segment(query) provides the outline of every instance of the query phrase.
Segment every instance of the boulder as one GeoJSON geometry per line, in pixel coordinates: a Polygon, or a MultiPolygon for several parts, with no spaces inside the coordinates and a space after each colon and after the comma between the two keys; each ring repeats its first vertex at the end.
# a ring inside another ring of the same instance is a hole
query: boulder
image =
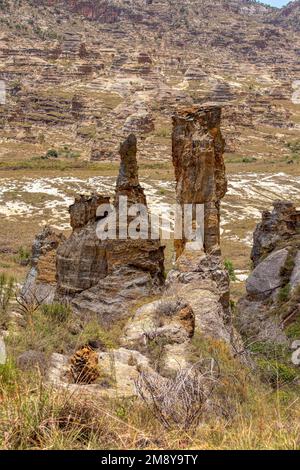
{"type": "Polygon", "coordinates": [[[297,251],[294,262],[294,268],[291,275],[290,280],[291,288],[294,289],[300,284],[300,251],[297,251]]]}
{"type": "Polygon", "coordinates": [[[281,275],[281,271],[284,266],[286,260],[288,255],[288,249],[281,249],[283,250],[276,251],[272,253],[263,261],[255,268],[249,277],[246,282],[246,286],[247,292],[250,296],[260,296],[264,298],[269,296],[273,291],[279,288],[283,285],[284,281],[283,277],[281,275]]]}

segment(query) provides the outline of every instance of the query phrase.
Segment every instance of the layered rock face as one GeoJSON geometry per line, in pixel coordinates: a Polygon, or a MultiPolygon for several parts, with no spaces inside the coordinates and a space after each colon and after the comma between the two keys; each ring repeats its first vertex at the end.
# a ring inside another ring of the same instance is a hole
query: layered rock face
{"type": "MultiPolygon", "coordinates": [[[[101,216],[97,217],[97,207],[101,204],[106,204],[108,209],[109,197],[94,195],[90,197],[81,196],[77,198],[74,205],[70,206],[71,223],[73,232],[69,239],[59,247],[57,254],[57,297],[62,298],[69,297],[74,309],[82,314],[95,313],[105,323],[109,323],[127,313],[130,302],[134,302],[140,297],[149,295],[163,283],[164,262],[163,249],[158,241],[154,241],[147,239],[112,239],[102,240],[98,238],[97,229],[99,221],[106,223],[110,211],[106,210],[101,216]]],[[[116,210],[116,236],[121,228],[128,228],[119,218],[119,196],[126,196],[128,200],[128,205],[139,203],[146,205],[146,199],[142,188],[139,183],[136,156],[136,139],[134,135],[130,135],[120,146],[121,165],[116,187],[114,206],[116,210]]]]}
{"type": "Polygon", "coordinates": [[[56,252],[60,244],[65,241],[65,237],[56,231],[51,227],[45,226],[41,233],[37,235],[33,244],[32,249],[31,267],[24,284],[22,288],[22,294],[28,301],[32,300],[36,297],[37,300],[43,302],[52,302],[54,298],[56,287],[56,252]]]}
{"type": "Polygon", "coordinates": [[[253,246],[251,257],[255,268],[257,266],[261,259],[273,251],[279,242],[287,241],[298,233],[300,229],[300,211],[296,210],[296,209],[292,202],[278,201],[273,204],[274,208],[272,212],[266,211],[262,213],[262,221],[258,224],[254,233],[253,246]]]}
{"type": "MultiPolygon", "coordinates": [[[[221,113],[221,108],[217,106],[208,106],[204,107],[188,109],[176,114],[173,118],[172,151],[173,164],[175,169],[176,187],[176,200],[182,206],[186,204],[204,204],[204,250],[208,252],[219,244],[220,240],[220,201],[225,195],[227,188],[227,183],[225,175],[225,167],[223,158],[224,142],[220,129],[221,113]]],[[[176,248],[177,256],[181,255],[186,239],[182,243],[178,242],[176,248]]]]}
{"type": "Polygon", "coordinates": [[[262,222],[258,224],[254,234],[254,244],[251,257],[253,261],[254,269],[246,283],[247,295],[239,301],[238,307],[239,313],[238,318],[241,332],[247,336],[265,341],[271,341],[282,344],[287,344],[293,330],[292,326],[299,322],[300,314],[300,211],[298,211],[292,202],[282,201],[276,201],[272,212],[265,211],[262,215],[262,222]]]}

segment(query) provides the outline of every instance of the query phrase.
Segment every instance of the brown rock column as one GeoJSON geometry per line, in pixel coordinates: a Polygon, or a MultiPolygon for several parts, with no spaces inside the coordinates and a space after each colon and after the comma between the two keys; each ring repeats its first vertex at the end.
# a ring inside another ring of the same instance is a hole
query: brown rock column
{"type": "MultiPolygon", "coordinates": [[[[208,105],[201,107],[196,107],[183,110],[173,116],[172,153],[176,182],[176,200],[182,207],[186,204],[204,204],[204,251],[209,252],[215,247],[219,245],[220,237],[220,201],[225,195],[227,188],[227,182],[225,174],[225,167],[223,159],[224,143],[220,128],[221,116],[221,107],[213,105],[208,105]]],[[[183,252],[187,241],[183,239],[175,242],[176,253],[177,257],[183,252]]]]}
{"type": "Polygon", "coordinates": [[[137,159],[136,157],[137,153],[137,140],[135,134],[130,134],[125,141],[121,143],[119,152],[121,160],[118,178],[116,184],[115,201],[115,205],[118,206],[118,200],[120,196],[127,196],[129,205],[130,204],[140,203],[146,205],[146,198],[143,189],[139,183],[137,159]]]}

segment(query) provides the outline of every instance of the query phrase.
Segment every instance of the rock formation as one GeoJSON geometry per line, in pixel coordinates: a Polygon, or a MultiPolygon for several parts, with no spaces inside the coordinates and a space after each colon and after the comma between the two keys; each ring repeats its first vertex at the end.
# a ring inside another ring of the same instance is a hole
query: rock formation
{"type": "MultiPolygon", "coordinates": [[[[94,313],[105,323],[110,323],[128,313],[129,303],[134,303],[140,297],[149,295],[163,283],[163,247],[160,246],[160,242],[147,239],[115,239],[99,240],[97,233],[99,218],[96,213],[99,203],[108,204],[109,198],[97,194],[90,197],[79,196],[70,210],[73,232],[68,240],[59,247],[57,254],[57,298],[63,298],[68,297],[74,309],[82,314],[94,313]]],[[[134,135],[130,135],[120,146],[121,165],[116,187],[114,203],[117,218],[116,236],[121,228],[119,221],[119,196],[127,196],[129,205],[136,203],[146,204],[146,198],[138,180],[138,170],[136,158],[136,140],[134,135]]],[[[106,219],[104,214],[101,219],[106,219]]]]}
{"type": "MultiPolygon", "coordinates": [[[[208,252],[220,244],[220,201],[226,193],[227,185],[225,174],[225,167],[223,158],[224,144],[220,129],[221,107],[211,105],[203,107],[185,110],[176,114],[173,118],[172,151],[176,182],[176,198],[181,207],[185,204],[204,205],[204,250],[208,252]]],[[[182,253],[186,240],[177,243],[176,250],[178,256],[182,253]]]]}
{"type": "Polygon", "coordinates": [[[32,248],[31,267],[24,284],[22,288],[22,294],[26,299],[30,300],[36,297],[38,301],[51,303],[54,299],[56,287],[56,253],[59,245],[65,241],[63,234],[59,233],[49,226],[45,226],[41,233],[37,235],[33,244],[32,248]]]}
{"type": "Polygon", "coordinates": [[[258,224],[254,233],[254,243],[251,257],[254,265],[254,269],[247,280],[246,285],[247,294],[239,301],[238,308],[239,312],[238,319],[240,329],[243,334],[254,339],[282,344],[289,344],[289,338],[293,340],[292,327],[300,320],[300,295],[299,291],[300,279],[300,213],[291,202],[283,201],[276,201],[272,212],[265,211],[262,215],[262,222],[258,224]]]}
{"type": "Polygon", "coordinates": [[[254,233],[253,246],[251,257],[255,268],[264,256],[265,257],[275,249],[278,244],[288,240],[293,237],[299,232],[300,226],[300,211],[297,211],[292,202],[278,201],[273,204],[274,208],[272,212],[266,211],[262,213],[262,221],[258,224],[254,233]]]}
{"type": "MultiPolygon", "coordinates": [[[[99,239],[97,235],[97,225],[108,223],[113,214],[117,214],[116,233],[121,234],[121,230],[127,229],[132,217],[125,222],[120,219],[122,198],[126,197],[129,204],[146,203],[145,193],[139,182],[136,156],[137,144],[135,136],[131,134],[120,146],[121,163],[113,203],[109,205],[109,198],[94,194],[90,196],[78,196],[69,210],[73,232],[70,237],[57,247],[56,281],[56,299],[69,302],[74,312],[86,318],[91,314],[96,315],[103,325],[109,326],[118,319],[129,318],[120,340],[122,347],[113,351],[95,351],[86,345],[77,351],[71,360],[58,354],[53,355],[48,377],[53,383],[70,384],[70,372],[75,383],[83,383],[102,393],[101,379],[102,375],[98,376],[98,366],[126,394],[135,394],[134,382],[142,368],[161,380],[183,368],[191,366],[191,341],[195,335],[226,344],[229,354],[240,348],[240,338],[232,326],[229,293],[229,276],[222,263],[219,243],[220,235],[220,201],[226,190],[226,182],[223,155],[224,142],[220,130],[221,109],[211,105],[178,113],[173,120],[173,161],[175,169],[177,202],[182,206],[187,203],[204,206],[204,245],[191,245],[190,240],[176,240],[176,249],[181,242],[180,251],[176,251],[176,263],[168,275],[164,286],[163,248],[160,243],[149,239],[148,230],[145,239],[99,239]],[[152,294],[160,295],[155,300],[135,308],[137,300],[145,301],[152,294]],[[98,204],[105,204],[105,210],[98,212],[98,204]],[[111,368],[112,357],[115,362],[113,372],[111,368]],[[81,374],[87,375],[87,379],[81,380],[81,374]]],[[[110,384],[105,392],[113,391],[110,384]]]]}
{"type": "Polygon", "coordinates": [[[229,293],[229,276],[222,263],[219,243],[220,235],[220,200],[226,192],[226,182],[223,155],[224,142],[220,130],[221,109],[213,105],[185,111],[175,115],[173,119],[173,159],[176,181],[176,197],[179,205],[190,204],[204,204],[204,246],[196,245],[192,247],[188,240],[175,240],[176,264],[167,276],[165,292],[161,300],[142,306],[128,324],[122,341],[124,346],[137,349],[145,354],[154,340],[161,345],[160,362],[161,372],[166,374],[175,372],[179,367],[186,367],[189,363],[190,338],[196,333],[223,341],[229,345],[233,344],[238,348],[240,344],[239,336],[232,326],[229,293]]]}

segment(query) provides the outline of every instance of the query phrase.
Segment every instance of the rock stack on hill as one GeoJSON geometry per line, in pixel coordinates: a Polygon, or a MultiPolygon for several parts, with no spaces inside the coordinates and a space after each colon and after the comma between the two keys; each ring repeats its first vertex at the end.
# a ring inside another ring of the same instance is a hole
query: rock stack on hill
{"type": "MultiPolygon", "coordinates": [[[[139,183],[136,156],[136,139],[134,135],[130,135],[120,146],[121,165],[117,182],[114,202],[115,212],[115,220],[116,226],[115,239],[100,240],[98,230],[100,221],[105,226],[112,214],[105,214],[110,212],[109,197],[95,195],[90,198],[80,197],[70,209],[73,232],[68,240],[61,244],[57,252],[57,296],[61,299],[69,298],[75,311],[82,314],[96,314],[103,323],[108,324],[126,314],[130,303],[135,302],[141,297],[148,296],[162,285],[164,273],[164,261],[163,248],[158,240],[142,239],[135,240],[130,238],[119,239],[118,235],[123,223],[119,217],[119,196],[126,196],[128,200],[128,205],[139,203],[146,205],[146,199],[142,188],[139,183]],[[101,215],[97,214],[99,203],[106,205],[106,211],[101,215]]],[[[127,231],[126,221],[122,228],[127,231]]]]}
{"type": "MultiPolygon", "coordinates": [[[[198,108],[193,108],[182,111],[173,116],[172,152],[176,183],[176,201],[182,207],[186,204],[203,205],[204,215],[204,251],[208,252],[220,244],[220,201],[225,195],[227,188],[227,182],[225,174],[225,167],[223,158],[224,142],[220,129],[221,115],[221,108],[212,104],[198,108]]],[[[181,253],[187,240],[181,240],[176,243],[176,251],[178,257],[181,253]]]]}
{"type": "MultiPolygon", "coordinates": [[[[176,263],[168,275],[164,286],[164,265],[163,248],[158,240],[137,239],[98,240],[97,227],[99,223],[108,223],[114,208],[120,214],[122,201],[121,197],[128,199],[129,204],[146,203],[145,193],[139,183],[136,156],[136,138],[131,134],[120,146],[121,163],[113,204],[109,205],[109,198],[101,195],[78,196],[70,208],[71,224],[73,231],[70,237],[59,244],[56,257],[56,299],[62,302],[68,301],[73,311],[83,318],[95,315],[101,324],[108,326],[121,319],[128,319],[120,339],[121,349],[97,352],[101,370],[112,376],[121,394],[136,394],[134,383],[140,372],[144,369],[158,380],[164,380],[182,368],[188,368],[192,365],[193,337],[197,337],[223,345],[231,358],[240,346],[240,338],[232,326],[229,296],[229,276],[222,263],[219,241],[220,237],[220,201],[226,191],[226,181],[223,157],[224,142],[220,129],[221,109],[217,106],[209,106],[181,111],[173,117],[173,160],[176,177],[176,193],[178,205],[191,204],[194,209],[199,204],[203,209],[203,243],[199,244],[192,239],[175,240],[176,263]],[[98,204],[105,204],[106,212],[97,210],[98,204]],[[149,303],[148,297],[155,293],[156,300],[149,303]],[[145,303],[137,309],[136,302],[145,303]],[[154,351],[159,351],[159,357],[155,356],[154,351]],[[110,369],[113,360],[114,372],[110,369]]],[[[73,363],[65,356],[54,353],[49,374],[50,380],[61,385],[68,384],[67,373],[73,363]]],[[[128,227],[117,221],[117,231],[128,227]]],[[[104,393],[113,393],[114,389],[109,387],[104,393]]],[[[103,392],[100,384],[96,390],[103,392]]]]}

